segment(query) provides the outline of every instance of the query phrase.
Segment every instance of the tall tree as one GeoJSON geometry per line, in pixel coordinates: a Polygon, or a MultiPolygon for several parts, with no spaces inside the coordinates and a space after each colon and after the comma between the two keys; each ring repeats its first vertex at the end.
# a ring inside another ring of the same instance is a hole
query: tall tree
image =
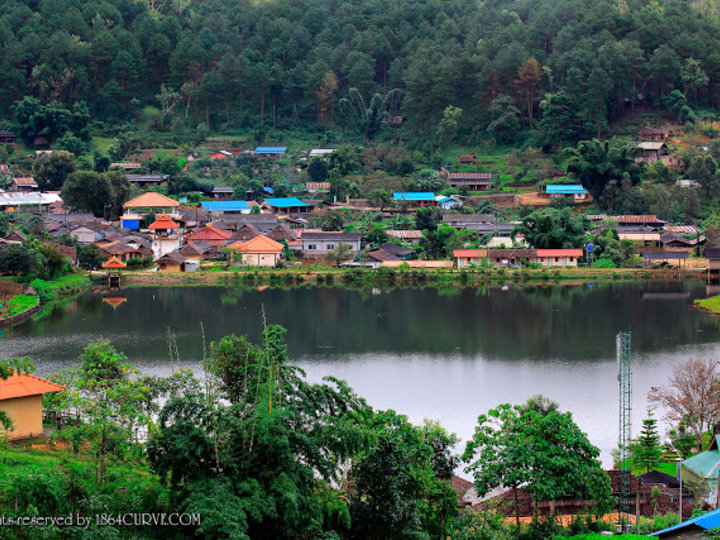
{"type": "Polygon", "coordinates": [[[660,462],[663,453],[657,429],[657,421],[654,417],[652,409],[648,409],[647,416],[643,421],[643,426],[639,438],[632,442],[630,446],[631,460],[636,467],[643,467],[647,473],[660,462]]]}
{"type": "Polygon", "coordinates": [[[520,67],[516,83],[522,94],[525,107],[529,122],[529,128],[533,130],[533,117],[534,101],[537,89],[540,83],[542,74],[539,63],[536,59],[531,57],[520,67]]]}

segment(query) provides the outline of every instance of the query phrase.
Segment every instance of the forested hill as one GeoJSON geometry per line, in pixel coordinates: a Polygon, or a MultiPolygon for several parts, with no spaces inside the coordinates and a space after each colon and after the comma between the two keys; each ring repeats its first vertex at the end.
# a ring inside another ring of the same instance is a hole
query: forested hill
{"type": "Polygon", "coordinates": [[[0,5],[0,119],[11,119],[11,104],[29,94],[45,103],[85,101],[97,120],[129,119],[147,106],[161,108],[161,84],[166,86],[165,108],[174,107],[173,116],[191,126],[210,121],[211,128],[266,125],[273,120],[281,128],[296,122],[327,124],[336,120],[337,102],[354,86],[364,98],[398,88],[401,94],[385,104],[391,113],[405,115],[416,134],[435,129],[447,106],[462,107],[467,130],[492,123],[513,107],[526,128],[542,114],[540,102],[548,92],[572,120],[562,119],[570,137],[602,126],[622,109],[640,105],[659,105],[672,90],[680,89],[692,105],[718,107],[717,87],[720,80],[720,26],[715,7],[674,1],[592,0],[293,0],[249,2],[240,0],[3,0],[0,5]]]}

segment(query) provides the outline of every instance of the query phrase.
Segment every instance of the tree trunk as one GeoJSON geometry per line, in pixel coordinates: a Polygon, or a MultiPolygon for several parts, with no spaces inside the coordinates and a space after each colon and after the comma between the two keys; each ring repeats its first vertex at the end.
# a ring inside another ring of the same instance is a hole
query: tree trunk
{"type": "Polygon", "coordinates": [[[516,538],[520,538],[520,527],[519,502],[518,497],[517,488],[515,485],[513,488],[513,494],[515,511],[516,525],[516,538]]]}
{"type": "Polygon", "coordinates": [[[272,122],[273,128],[275,131],[276,127],[276,106],[277,105],[273,104],[272,109],[272,122]]]}
{"type": "Polygon", "coordinates": [[[261,128],[265,127],[264,126],[264,116],[265,96],[265,92],[264,87],[265,86],[261,85],[260,94],[260,102],[261,124],[261,128]]]}

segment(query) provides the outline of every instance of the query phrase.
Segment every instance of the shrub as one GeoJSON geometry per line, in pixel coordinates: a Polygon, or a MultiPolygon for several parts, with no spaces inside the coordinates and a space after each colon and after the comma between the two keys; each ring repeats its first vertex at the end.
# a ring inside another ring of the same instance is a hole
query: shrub
{"type": "Polygon", "coordinates": [[[49,284],[43,280],[39,279],[36,279],[31,282],[31,285],[38,295],[43,302],[49,301],[53,298],[54,294],[49,284]]]}

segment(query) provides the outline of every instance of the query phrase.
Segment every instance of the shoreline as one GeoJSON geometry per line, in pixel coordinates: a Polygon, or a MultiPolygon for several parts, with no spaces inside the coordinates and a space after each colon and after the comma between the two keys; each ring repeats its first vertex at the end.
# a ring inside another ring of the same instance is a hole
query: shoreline
{"type": "MultiPolygon", "coordinates": [[[[351,288],[385,286],[430,286],[459,287],[516,284],[543,284],[564,285],[601,282],[690,281],[703,280],[706,272],[675,269],[598,269],[576,268],[554,269],[417,269],[332,269],[314,270],[249,268],[238,271],[220,271],[187,273],[133,272],[122,273],[121,287],[139,287],[156,286],[179,287],[214,286],[228,287],[287,286],[293,287],[330,285],[351,288]]],[[[107,273],[93,273],[90,278],[96,282],[102,282],[107,273]]]]}

